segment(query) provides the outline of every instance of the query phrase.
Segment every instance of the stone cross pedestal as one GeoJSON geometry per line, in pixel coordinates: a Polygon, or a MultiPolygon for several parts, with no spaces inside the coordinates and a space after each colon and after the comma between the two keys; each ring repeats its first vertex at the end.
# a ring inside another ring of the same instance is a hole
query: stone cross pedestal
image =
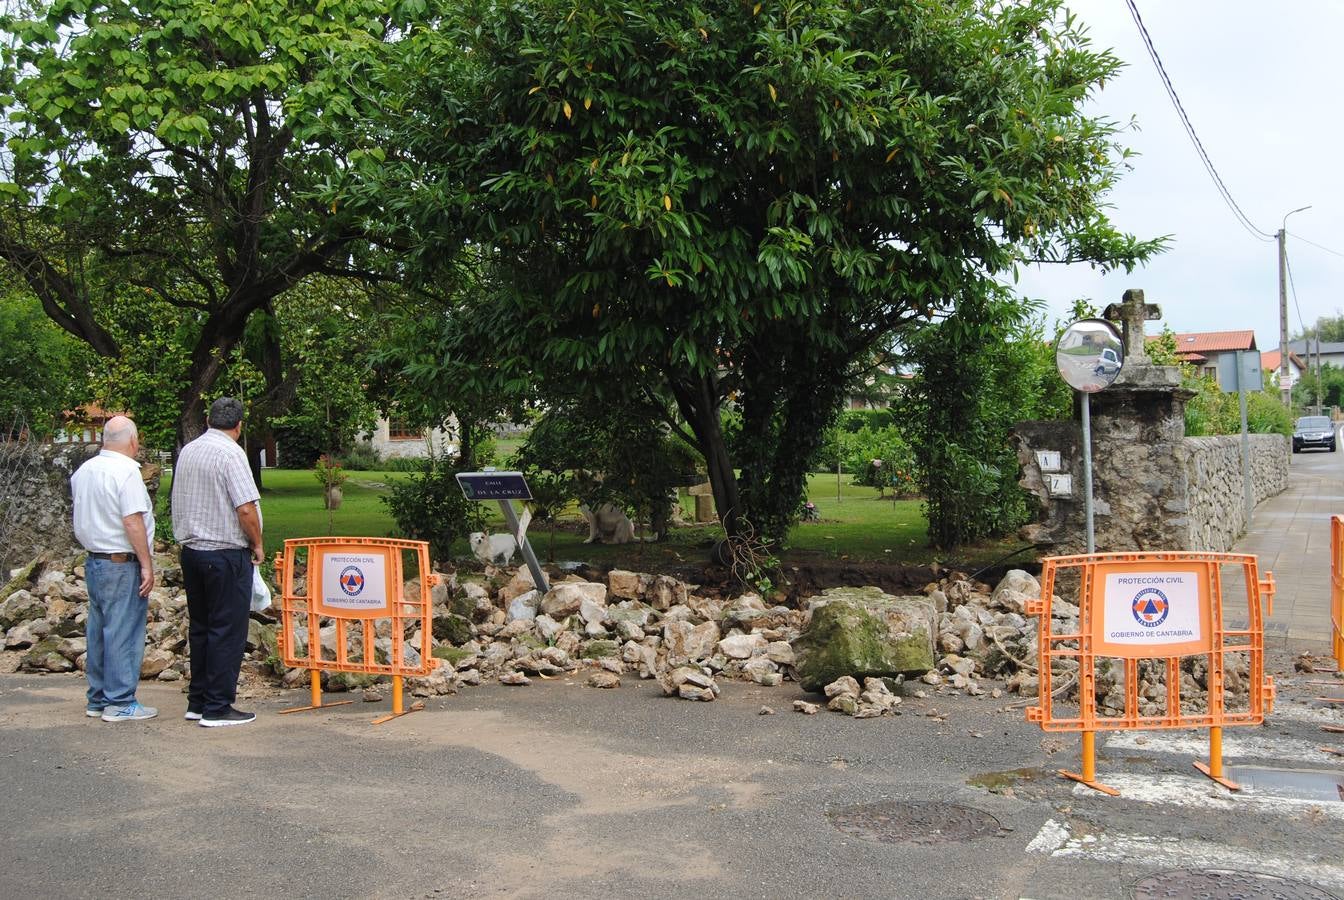
{"type": "Polygon", "coordinates": [[[1155,304],[1145,304],[1144,293],[1142,289],[1129,289],[1124,292],[1121,303],[1107,305],[1102,316],[1108,321],[1121,321],[1125,360],[1125,364],[1146,365],[1151,362],[1146,352],[1146,344],[1145,321],[1161,319],[1161,309],[1155,304]]]}

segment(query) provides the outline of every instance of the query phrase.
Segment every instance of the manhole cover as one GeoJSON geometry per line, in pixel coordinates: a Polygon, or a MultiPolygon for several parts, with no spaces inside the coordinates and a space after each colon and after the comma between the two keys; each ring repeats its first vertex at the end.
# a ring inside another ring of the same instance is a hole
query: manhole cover
{"type": "Polygon", "coordinates": [[[989,814],[976,809],[951,803],[914,801],[904,802],[894,801],[841,808],[827,814],[833,825],[843,832],[887,843],[930,844],[960,842],[999,833],[1003,829],[998,820],[989,814]]]}
{"type": "Polygon", "coordinates": [[[1147,877],[1136,884],[1134,895],[1137,900],[1149,900],[1153,898],[1191,898],[1195,900],[1339,900],[1334,895],[1311,885],[1269,875],[1221,870],[1176,870],[1147,877]]]}

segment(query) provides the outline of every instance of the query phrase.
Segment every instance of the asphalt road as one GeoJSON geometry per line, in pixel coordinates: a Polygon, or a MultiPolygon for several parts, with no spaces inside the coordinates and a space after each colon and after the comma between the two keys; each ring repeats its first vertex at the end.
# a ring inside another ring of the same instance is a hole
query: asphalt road
{"type": "Polygon", "coordinates": [[[1266,727],[1227,730],[1228,764],[1255,785],[1238,798],[1207,782],[1190,767],[1204,740],[1200,731],[1099,736],[1099,772],[1126,792],[1119,800],[1100,796],[1053,775],[1056,768],[1078,766],[1078,737],[1044,734],[1004,700],[936,694],[904,700],[899,717],[859,721],[825,711],[811,718],[789,710],[800,690],[729,683],[713,704],[666,699],[652,682],[633,681],[607,692],[562,679],[520,688],[485,686],[428,701],[428,709],[376,728],[368,723],[387,702],[279,717],[278,709],[306,702],[306,691],[250,699],[262,715],[253,726],[205,730],[181,720],[185,697],[170,685],[146,684],[141,699],[162,709],[156,721],[112,725],[84,718],[80,677],[0,675],[0,789],[6,822],[0,842],[0,893],[7,897],[362,897],[411,898],[584,897],[1127,898],[1153,873],[1209,866],[1288,877],[1344,896],[1344,867],[1333,865],[1344,837],[1343,766],[1315,747],[1330,739],[1318,725],[1344,721],[1344,714],[1309,698],[1332,689],[1307,684],[1280,655],[1280,709],[1266,727]],[[885,801],[945,801],[991,815],[999,824],[984,836],[940,843],[936,825],[921,830],[925,843],[888,842],[836,827],[834,814],[885,801]],[[1319,774],[1273,777],[1271,766],[1319,774]]]}

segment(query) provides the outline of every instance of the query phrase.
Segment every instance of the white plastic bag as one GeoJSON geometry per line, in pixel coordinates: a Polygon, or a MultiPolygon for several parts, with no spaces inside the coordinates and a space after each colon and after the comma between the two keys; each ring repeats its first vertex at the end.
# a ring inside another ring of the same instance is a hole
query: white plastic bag
{"type": "Polygon", "coordinates": [[[254,574],[252,588],[250,610],[254,612],[261,612],[267,610],[272,604],[272,597],[271,592],[262,575],[259,567],[254,566],[254,574]]]}

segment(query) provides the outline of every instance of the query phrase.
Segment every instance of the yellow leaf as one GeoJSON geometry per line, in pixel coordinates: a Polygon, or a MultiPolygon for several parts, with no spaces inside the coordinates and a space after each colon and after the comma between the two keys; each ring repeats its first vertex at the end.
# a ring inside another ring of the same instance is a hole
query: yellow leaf
{"type": "Polygon", "coordinates": [[[666,280],[667,285],[670,287],[674,286],[672,277],[668,276],[666,280]]]}
{"type": "Polygon", "coordinates": [[[596,194],[592,194],[590,198],[590,204],[591,208],[595,209],[598,204],[598,199],[596,194]]]}
{"type": "Polygon", "coordinates": [[[663,197],[663,204],[666,210],[670,211],[672,208],[672,200],[669,195],[665,194],[663,197]]]}
{"type": "Polygon", "coordinates": [[[590,109],[592,104],[592,98],[587,96],[584,100],[584,106],[585,110],[590,109]]]}
{"type": "Polygon", "coordinates": [[[600,304],[595,304],[592,308],[592,318],[598,318],[601,312],[601,308],[600,304]]]}
{"type": "Polygon", "coordinates": [[[590,72],[593,71],[594,65],[591,61],[585,64],[586,70],[590,72]]]}
{"type": "Polygon", "coordinates": [[[531,88],[528,93],[529,96],[541,90],[542,89],[540,85],[538,85],[531,88]]]}
{"type": "Polygon", "coordinates": [[[996,188],[993,192],[994,196],[1006,203],[1011,207],[1014,205],[1012,200],[1008,193],[1003,188],[996,188]]]}
{"type": "Polygon", "coordinates": [[[698,29],[702,37],[705,41],[708,41],[709,37],[707,30],[702,27],[698,29]]]}
{"type": "Polygon", "coordinates": [[[621,164],[624,165],[628,164],[629,156],[628,152],[622,155],[621,164]]]}
{"type": "Polygon", "coordinates": [[[597,170],[599,162],[598,158],[594,158],[590,165],[590,172],[594,172],[597,170]]]}
{"type": "Polygon", "coordinates": [[[886,163],[890,163],[898,153],[899,148],[893,148],[886,157],[885,160],[886,163]]]}
{"type": "Polygon", "coordinates": [[[571,106],[568,101],[563,101],[563,111],[566,119],[570,119],[572,114],[572,110],[571,106]]]}
{"type": "Polygon", "coordinates": [[[753,8],[753,16],[758,15],[762,7],[762,3],[757,3],[753,8]]]}
{"type": "Polygon", "coordinates": [[[777,93],[776,89],[773,84],[768,84],[769,91],[772,101],[777,101],[777,93]]]}
{"type": "Polygon", "coordinates": [[[1053,142],[1059,143],[1063,143],[1065,140],[1063,136],[1057,135],[1053,138],[1053,142]]]}
{"type": "Polygon", "coordinates": [[[338,205],[338,201],[333,200],[330,205],[330,212],[335,215],[338,205]]]}

